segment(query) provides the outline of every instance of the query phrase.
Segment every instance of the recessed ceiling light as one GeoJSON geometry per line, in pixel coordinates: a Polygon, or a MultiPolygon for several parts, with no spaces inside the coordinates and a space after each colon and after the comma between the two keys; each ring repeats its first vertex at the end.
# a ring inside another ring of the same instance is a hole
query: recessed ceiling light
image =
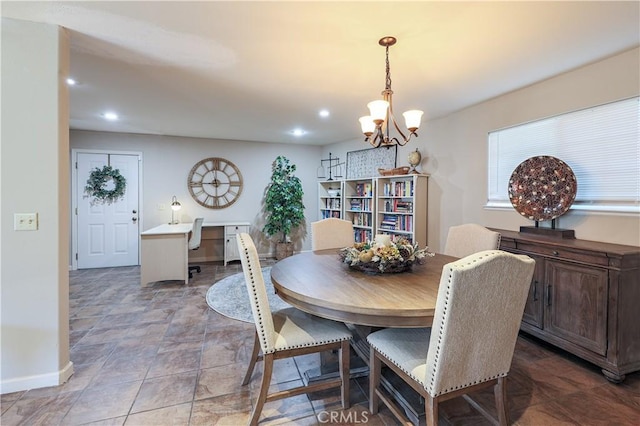
{"type": "Polygon", "coordinates": [[[319,111],[319,116],[325,118],[330,116],[330,112],[326,109],[323,109],[319,111]]]}
{"type": "Polygon", "coordinates": [[[103,118],[109,121],[114,121],[118,120],[118,116],[116,113],[112,112],[106,112],[102,115],[103,117],[103,118]]]}
{"type": "Polygon", "coordinates": [[[299,137],[304,135],[306,132],[302,129],[296,128],[298,129],[294,129],[291,133],[295,136],[299,137]]]}
{"type": "Polygon", "coordinates": [[[67,77],[66,82],[69,86],[73,86],[76,85],[76,80],[75,80],[72,78],[68,78],[67,77]]]}

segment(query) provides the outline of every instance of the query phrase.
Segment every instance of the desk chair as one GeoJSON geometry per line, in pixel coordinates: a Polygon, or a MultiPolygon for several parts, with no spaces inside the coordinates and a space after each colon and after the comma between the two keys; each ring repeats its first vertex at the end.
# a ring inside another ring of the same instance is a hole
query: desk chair
{"type": "Polygon", "coordinates": [[[311,223],[312,250],[319,250],[336,248],[351,247],[354,243],[354,232],[352,223],[349,221],[332,217],[311,223]]]}
{"type": "MultiPolygon", "coordinates": [[[[191,236],[188,242],[188,250],[195,250],[199,249],[201,242],[201,231],[204,218],[196,218],[194,221],[191,233],[191,236]]],[[[200,274],[201,270],[201,267],[197,265],[189,265],[188,267],[189,279],[193,278],[193,270],[200,274]]]]}
{"type": "Polygon", "coordinates": [[[486,250],[495,250],[499,249],[501,236],[499,232],[492,231],[478,224],[470,223],[450,227],[449,230],[443,254],[461,258],[472,254],[478,252],[486,250]]]}
{"type": "Polygon", "coordinates": [[[377,414],[379,402],[383,402],[401,422],[410,423],[389,395],[380,386],[381,366],[385,364],[424,398],[427,426],[438,425],[438,403],[461,395],[475,407],[478,406],[466,393],[493,386],[499,423],[505,426],[509,422],[506,404],[506,378],[509,372],[518,333],[536,261],[528,257],[497,250],[489,250],[474,254],[443,266],[432,328],[410,329],[384,329],[371,334],[366,338],[370,345],[370,413],[377,414]]]}
{"type": "Polygon", "coordinates": [[[256,247],[248,233],[237,234],[237,242],[254,319],[256,330],[253,350],[247,372],[241,385],[247,385],[250,380],[257,360],[262,359],[264,364],[260,389],[250,420],[250,425],[257,425],[263,407],[266,402],[336,387],[341,387],[342,408],[349,409],[350,345],[351,333],[344,324],[312,316],[293,307],[271,312],[256,247]],[[338,377],[318,381],[308,385],[268,392],[275,360],[313,353],[317,353],[331,350],[338,350],[339,354],[340,373],[338,377]]]}

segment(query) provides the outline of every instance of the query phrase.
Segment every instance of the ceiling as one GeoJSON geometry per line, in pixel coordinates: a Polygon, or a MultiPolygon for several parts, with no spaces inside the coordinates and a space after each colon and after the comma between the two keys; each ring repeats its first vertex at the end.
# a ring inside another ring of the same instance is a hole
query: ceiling
{"type": "Polygon", "coordinates": [[[459,2],[455,1],[393,2],[284,1],[186,2],[181,1],[101,2],[17,2],[1,1],[2,16],[61,25],[71,30],[71,75],[79,83],[70,89],[70,128],[220,139],[322,145],[361,138],[358,117],[367,114],[366,102],[379,98],[385,83],[385,51],[377,42],[384,35],[396,36],[398,43],[389,49],[395,115],[407,109],[424,109],[424,122],[640,45],[639,1],[566,2],[459,2]],[[102,116],[107,109],[119,113],[119,121],[107,123],[102,116]],[[322,107],[331,111],[328,119],[317,116],[322,107]],[[296,127],[307,132],[300,138],[291,134],[296,127]]]}

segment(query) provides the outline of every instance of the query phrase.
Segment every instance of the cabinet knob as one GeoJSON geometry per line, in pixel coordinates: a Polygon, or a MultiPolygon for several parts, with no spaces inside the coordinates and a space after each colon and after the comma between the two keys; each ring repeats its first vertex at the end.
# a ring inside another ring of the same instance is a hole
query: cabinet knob
{"type": "Polygon", "coordinates": [[[558,256],[559,254],[559,252],[554,250],[552,253],[554,256],[558,256]]]}

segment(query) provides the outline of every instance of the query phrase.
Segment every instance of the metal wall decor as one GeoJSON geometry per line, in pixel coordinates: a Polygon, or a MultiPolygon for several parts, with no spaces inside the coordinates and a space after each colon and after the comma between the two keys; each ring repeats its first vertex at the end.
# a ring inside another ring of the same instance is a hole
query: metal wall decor
{"type": "Polygon", "coordinates": [[[337,178],[342,178],[342,165],[344,165],[344,162],[340,163],[339,157],[332,157],[331,151],[329,154],[329,158],[325,159],[321,159],[320,163],[321,163],[317,170],[317,179],[326,179],[328,174],[328,181],[332,181],[334,177],[337,178]],[[325,173],[325,163],[329,163],[326,167],[329,173],[325,173]]]}
{"type": "Polygon", "coordinates": [[[378,175],[378,168],[389,169],[396,168],[397,154],[397,145],[393,145],[382,149],[373,148],[347,152],[346,169],[346,179],[369,178],[378,175]]]}
{"type": "Polygon", "coordinates": [[[555,219],[568,211],[575,199],[577,191],[577,180],[571,168],[564,162],[556,157],[548,156],[536,156],[525,160],[517,166],[510,177],[508,191],[511,203],[517,212],[523,216],[538,223],[540,221],[552,220],[552,227],[555,227],[555,219]]]}

